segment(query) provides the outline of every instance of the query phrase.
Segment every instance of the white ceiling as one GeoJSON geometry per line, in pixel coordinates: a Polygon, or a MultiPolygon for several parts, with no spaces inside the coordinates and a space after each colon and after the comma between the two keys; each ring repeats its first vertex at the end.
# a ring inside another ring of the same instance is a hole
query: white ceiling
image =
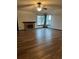
{"type": "Polygon", "coordinates": [[[54,14],[61,14],[61,3],[62,5],[61,0],[17,0],[18,6],[19,6],[18,11],[30,12],[34,13],[38,13],[40,12],[37,12],[35,5],[39,2],[41,2],[43,6],[44,7],[48,9],[46,10],[42,10],[40,13],[45,13],[45,12],[49,14],[53,13],[54,14]],[[33,6],[28,6],[22,7],[20,6],[26,5],[30,5],[33,4],[33,6]]]}

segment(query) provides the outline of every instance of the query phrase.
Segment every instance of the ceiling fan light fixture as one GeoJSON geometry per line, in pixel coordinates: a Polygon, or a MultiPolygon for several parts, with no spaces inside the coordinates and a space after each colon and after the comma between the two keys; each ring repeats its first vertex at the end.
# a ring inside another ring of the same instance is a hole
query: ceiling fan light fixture
{"type": "Polygon", "coordinates": [[[37,11],[41,11],[43,9],[41,7],[37,7],[37,11]]]}
{"type": "Polygon", "coordinates": [[[38,2],[37,5],[37,11],[41,11],[43,6],[42,6],[41,2],[38,2]]]}

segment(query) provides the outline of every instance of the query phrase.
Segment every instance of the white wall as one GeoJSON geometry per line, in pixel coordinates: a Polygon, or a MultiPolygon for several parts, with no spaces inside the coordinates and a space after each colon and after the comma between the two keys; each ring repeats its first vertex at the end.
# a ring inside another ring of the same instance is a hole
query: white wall
{"type": "MultiPolygon", "coordinates": [[[[23,30],[24,28],[24,24],[21,22],[28,21],[36,21],[36,14],[30,12],[26,12],[18,11],[18,18],[19,30],[23,30]]],[[[52,28],[58,29],[62,30],[62,17],[59,13],[59,15],[52,15],[53,25],[52,23],[52,28]]]]}
{"type": "Polygon", "coordinates": [[[52,18],[53,21],[52,28],[58,29],[62,30],[62,15],[53,15],[52,18]]]}
{"type": "Polygon", "coordinates": [[[19,25],[19,30],[23,30],[24,29],[24,25],[23,22],[26,21],[35,21],[36,19],[36,15],[30,12],[26,12],[18,11],[18,25],[19,23],[18,27],[19,25]]]}

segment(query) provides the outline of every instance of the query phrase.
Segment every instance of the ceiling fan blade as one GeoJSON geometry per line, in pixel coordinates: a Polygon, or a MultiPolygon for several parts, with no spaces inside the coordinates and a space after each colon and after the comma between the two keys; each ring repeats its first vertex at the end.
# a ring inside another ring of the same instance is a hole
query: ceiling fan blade
{"type": "Polygon", "coordinates": [[[56,7],[61,7],[63,5],[57,4],[44,4],[44,6],[56,7]]]}
{"type": "Polygon", "coordinates": [[[29,7],[35,5],[33,4],[29,4],[27,5],[19,5],[16,7],[20,8],[29,7]]]}

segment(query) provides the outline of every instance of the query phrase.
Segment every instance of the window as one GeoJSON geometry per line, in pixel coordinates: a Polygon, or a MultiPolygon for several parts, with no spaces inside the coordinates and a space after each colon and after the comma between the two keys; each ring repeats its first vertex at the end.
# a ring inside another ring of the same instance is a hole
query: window
{"type": "Polygon", "coordinates": [[[51,15],[47,15],[46,21],[46,25],[51,25],[51,21],[52,21],[51,15]]]}
{"type": "MultiPolygon", "coordinates": [[[[44,26],[45,20],[45,16],[43,15],[38,15],[37,18],[36,26],[39,27],[40,26],[44,26]]],[[[46,25],[47,27],[51,27],[52,23],[52,15],[47,15],[46,18],[46,25]]]]}
{"type": "Polygon", "coordinates": [[[43,25],[44,23],[44,16],[37,16],[37,25],[43,25]]]}

